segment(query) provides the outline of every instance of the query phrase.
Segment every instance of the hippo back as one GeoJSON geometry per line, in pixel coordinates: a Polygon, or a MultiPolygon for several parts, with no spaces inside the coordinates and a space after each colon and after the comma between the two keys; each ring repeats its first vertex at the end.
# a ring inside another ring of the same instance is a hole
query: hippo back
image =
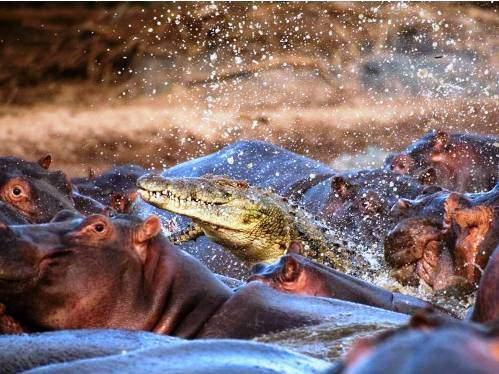
{"type": "Polygon", "coordinates": [[[225,373],[230,374],[249,373],[281,373],[285,374],[312,373],[330,373],[334,366],[333,364],[273,346],[259,343],[230,340],[206,340],[203,341],[179,342],[170,346],[114,355],[114,356],[88,360],[81,360],[64,364],[52,365],[29,371],[33,373],[72,373],[77,372],[92,373],[96,372],[115,373],[135,373],[139,372],[156,373],[225,373]]]}
{"type": "Polygon", "coordinates": [[[166,177],[198,177],[207,174],[224,175],[234,179],[247,180],[250,184],[262,187],[272,187],[278,194],[287,195],[299,184],[304,180],[311,179],[324,175],[331,176],[335,172],[324,164],[263,141],[243,140],[230,145],[212,154],[183,163],[169,169],[161,174],[166,177]]]}
{"type": "Polygon", "coordinates": [[[8,335],[0,336],[0,360],[2,373],[16,373],[41,366],[89,358],[93,358],[121,354],[125,352],[168,345],[181,339],[141,331],[139,332],[120,330],[63,330],[61,331],[20,335],[8,335]]]}

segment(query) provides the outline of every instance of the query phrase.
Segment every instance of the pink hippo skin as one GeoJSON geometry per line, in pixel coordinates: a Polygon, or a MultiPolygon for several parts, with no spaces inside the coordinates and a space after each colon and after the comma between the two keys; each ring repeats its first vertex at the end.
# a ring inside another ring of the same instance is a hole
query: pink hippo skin
{"type": "Polygon", "coordinates": [[[10,315],[37,331],[85,328],[118,328],[149,331],[183,337],[250,338],[267,333],[324,322],[373,320],[399,325],[408,320],[405,315],[339,300],[283,294],[256,281],[233,292],[196,259],[174,247],[160,233],[160,220],[153,215],[144,220],[128,215],[93,215],[85,218],[69,212],[61,212],[50,225],[0,226],[0,301],[5,304],[10,315]]]}

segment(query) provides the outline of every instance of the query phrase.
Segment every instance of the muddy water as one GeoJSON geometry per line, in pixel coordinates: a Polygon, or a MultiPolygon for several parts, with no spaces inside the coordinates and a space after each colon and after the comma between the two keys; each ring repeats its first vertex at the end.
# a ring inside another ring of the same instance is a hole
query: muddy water
{"type": "Polygon", "coordinates": [[[394,324],[383,322],[371,322],[368,317],[366,322],[350,323],[339,325],[335,323],[326,323],[315,326],[304,327],[267,335],[255,339],[255,341],[273,344],[290,349],[297,352],[330,361],[335,361],[341,358],[348,350],[357,339],[368,337],[399,326],[398,324],[394,324]]]}

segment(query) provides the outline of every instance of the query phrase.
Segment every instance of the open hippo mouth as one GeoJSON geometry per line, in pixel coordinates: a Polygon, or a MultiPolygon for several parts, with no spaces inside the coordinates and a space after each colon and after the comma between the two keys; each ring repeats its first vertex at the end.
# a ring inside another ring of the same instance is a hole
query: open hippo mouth
{"type": "Polygon", "coordinates": [[[417,286],[422,280],[436,291],[442,291],[467,282],[456,275],[452,257],[448,246],[447,233],[440,227],[431,221],[416,219],[409,219],[398,224],[387,236],[384,243],[385,259],[389,265],[395,268],[392,274],[401,284],[417,286]]]}

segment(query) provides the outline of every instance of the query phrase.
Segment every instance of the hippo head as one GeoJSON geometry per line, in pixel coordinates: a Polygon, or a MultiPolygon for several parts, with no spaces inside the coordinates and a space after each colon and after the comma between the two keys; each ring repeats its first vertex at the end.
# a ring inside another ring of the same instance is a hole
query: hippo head
{"type": "MultiPolygon", "coordinates": [[[[271,264],[261,263],[253,266],[252,271],[252,275],[248,278],[247,282],[256,281],[260,281],[275,289],[285,292],[307,295],[320,296],[328,297],[330,293],[320,276],[314,272],[309,260],[295,253],[290,253],[271,264]]],[[[319,267],[322,265],[314,263],[313,267],[319,267]]]]}
{"type": "Polygon", "coordinates": [[[331,179],[331,193],[323,213],[326,221],[337,227],[347,230],[363,242],[369,241],[380,242],[393,223],[390,213],[391,206],[401,197],[415,197],[423,191],[425,187],[418,180],[389,171],[381,169],[365,170],[350,173],[339,174],[331,179]]]}
{"type": "Polygon", "coordinates": [[[0,200],[8,204],[13,207],[18,211],[29,221],[33,223],[38,223],[47,222],[61,210],[66,209],[74,209],[71,195],[72,191],[72,187],[65,174],[60,171],[48,171],[51,160],[50,155],[42,158],[37,162],[29,162],[13,157],[0,157],[0,200]]]}
{"type": "Polygon", "coordinates": [[[442,161],[443,155],[449,153],[449,136],[446,132],[440,131],[431,131],[415,142],[405,151],[401,153],[390,155],[385,161],[385,168],[401,174],[409,174],[414,175],[415,171],[420,171],[429,167],[434,166],[442,161]]]}
{"type": "Polygon", "coordinates": [[[157,261],[148,244],[160,233],[160,221],[154,215],[144,221],[130,216],[109,217],[105,215],[79,216],[64,210],[50,224],[15,226],[0,225],[0,300],[7,306],[10,313],[29,325],[42,330],[89,327],[133,327],[142,323],[126,312],[132,304],[144,299],[144,284],[140,283],[141,275],[147,279],[151,275],[142,271],[144,263],[157,261]],[[128,295],[123,298],[118,295],[128,295]]]}
{"type": "Polygon", "coordinates": [[[88,178],[74,178],[73,182],[80,193],[89,196],[106,205],[110,205],[118,199],[118,196],[123,197],[128,196],[136,192],[136,183],[138,178],[147,173],[147,170],[137,165],[127,165],[115,166],[101,175],[97,176],[90,168],[88,178]]]}
{"type": "Polygon", "coordinates": [[[459,290],[468,289],[479,281],[481,272],[497,241],[497,229],[493,229],[498,219],[494,218],[493,197],[494,190],[490,192],[492,199],[486,202],[473,199],[468,195],[444,191],[440,191],[432,194],[423,195],[414,200],[401,199],[392,207],[392,214],[399,223],[389,232],[384,242],[385,258],[388,264],[395,268],[394,276],[404,284],[416,284],[422,279],[435,290],[441,290],[456,286],[459,290]]]}
{"type": "Polygon", "coordinates": [[[407,326],[385,332],[372,337],[357,340],[350,349],[342,363],[343,372],[352,373],[369,373],[376,372],[405,373],[410,372],[424,373],[445,372],[450,370],[454,373],[495,373],[499,371],[499,339],[496,329],[446,318],[430,312],[419,312],[412,317],[407,326]]]}
{"type": "Polygon", "coordinates": [[[489,190],[497,181],[497,163],[496,150],[497,138],[491,137],[482,137],[477,135],[459,134],[451,134],[441,131],[432,131],[414,143],[401,153],[389,156],[385,162],[385,168],[396,173],[405,174],[416,176],[429,170],[433,171],[435,183],[443,187],[460,192],[479,192],[489,190]]]}

